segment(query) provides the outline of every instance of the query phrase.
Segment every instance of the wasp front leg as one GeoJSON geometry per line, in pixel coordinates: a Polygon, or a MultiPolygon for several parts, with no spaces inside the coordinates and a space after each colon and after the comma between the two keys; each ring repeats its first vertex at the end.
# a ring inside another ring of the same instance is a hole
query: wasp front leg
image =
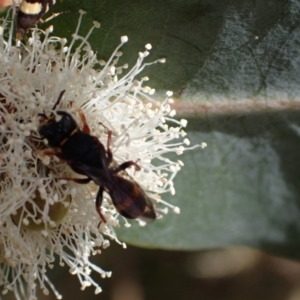
{"type": "Polygon", "coordinates": [[[90,129],[87,123],[85,116],[81,110],[79,108],[78,112],[81,120],[83,124],[83,126],[82,131],[83,131],[88,134],[90,134],[90,129]]]}
{"type": "Polygon", "coordinates": [[[34,154],[37,156],[41,156],[39,157],[46,156],[54,156],[60,159],[60,160],[64,160],[64,157],[62,153],[58,151],[56,151],[50,148],[49,148],[42,150],[37,150],[39,149],[34,150],[34,154]]]}

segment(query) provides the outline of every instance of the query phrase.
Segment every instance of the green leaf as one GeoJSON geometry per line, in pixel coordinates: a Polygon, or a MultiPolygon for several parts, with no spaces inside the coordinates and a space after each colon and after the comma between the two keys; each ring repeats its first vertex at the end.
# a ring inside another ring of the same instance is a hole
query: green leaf
{"type": "Polygon", "coordinates": [[[258,248],[278,254],[299,258],[300,234],[299,220],[300,216],[299,204],[300,196],[300,187],[299,183],[300,173],[300,127],[299,112],[278,112],[247,114],[241,116],[234,114],[226,114],[217,116],[203,117],[191,120],[189,136],[194,144],[204,141],[208,144],[208,148],[187,152],[181,159],[185,162],[185,166],[175,179],[176,195],[167,199],[181,208],[181,214],[177,215],[170,213],[162,219],[143,228],[122,229],[120,235],[125,240],[142,246],[175,249],[189,250],[213,248],[234,245],[245,245],[258,248]]]}
{"type": "MultiPolygon", "coordinates": [[[[56,35],[70,37],[77,24],[79,9],[84,9],[87,13],[84,17],[80,34],[85,35],[92,26],[92,21],[95,20],[101,23],[100,29],[94,31],[89,40],[94,50],[98,52],[100,58],[107,59],[118,44],[121,36],[125,35],[129,36],[129,43],[121,49],[124,53],[122,61],[132,65],[136,60],[139,51],[144,51],[146,43],[151,43],[153,47],[149,61],[164,57],[168,60],[165,66],[157,65],[147,69],[146,73],[150,78],[150,85],[161,90],[172,90],[179,93],[200,69],[210,54],[217,40],[224,21],[224,17],[229,1],[212,0],[207,3],[199,1],[170,0],[164,1],[152,0],[148,1],[132,0],[126,1],[116,0],[112,1],[104,0],[88,0],[84,1],[78,0],[65,0],[59,2],[54,6],[52,12],[66,12],[51,21],[54,25],[56,35]]],[[[43,24],[44,29],[49,25],[43,24]]]]}

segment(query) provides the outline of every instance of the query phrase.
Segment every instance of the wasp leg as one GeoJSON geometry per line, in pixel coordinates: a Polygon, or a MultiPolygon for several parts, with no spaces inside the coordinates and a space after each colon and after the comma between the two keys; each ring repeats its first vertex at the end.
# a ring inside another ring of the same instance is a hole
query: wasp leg
{"type": "Polygon", "coordinates": [[[107,130],[108,137],[107,138],[107,148],[106,152],[108,159],[108,165],[112,164],[113,158],[112,152],[110,148],[112,132],[110,129],[101,122],[98,124],[102,126],[107,130]]]}
{"type": "Polygon", "coordinates": [[[103,126],[107,131],[112,131],[110,129],[101,122],[99,122],[99,125],[103,126]]]}
{"type": "Polygon", "coordinates": [[[81,110],[79,108],[78,112],[82,122],[83,122],[83,127],[82,131],[83,131],[88,134],[90,134],[90,129],[87,123],[85,116],[81,110]]]}
{"type": "Polygon", "coordinates": [[[112,152],[110,148],[112,132],[110,129],[101,122],[98,124],[102,126],[107,130],[108,137],[107,138],[107,148],[106,152],[108,160],[108,165],[112,164],[113,158],[112,152]]]}
{"type": "Polygon", "coordinates": [[[132,166],[134,166],[137,171],[140,171],[141,169],[141,168],[136,162],[132,161],[127,161],[121,164],[115,169],[113,171],[114,174],[116,174],[120,172],[121,171],[123,171],[128,168],[132,166]]]}
{"type": "Polygon", "coordinates": [[[98,193],[97,193],[95,205],[96,205],[96,209],[101,219],[104,223],[108,223],[107,222],[104,216],[101,211],[101,205],[103,200],[103,196],[104,188],[101,186],[99,189],[98,193]]]}
{"type": "MultiPolygon", "coordinates": [[[[141,169],[141,168],[136,162],[132,161],[127,161],[118,166],[117,168],[113,170],[113,173],[116,174],[119,172],[124,170],[132,166],[135,166],[136,171],[140,171],[141,169]]],[[[107,151],[108,165],[110,165],[113,161],[113,156],[112,152],[110,148],[112,132],[111,130],[108,130],[107,144],[107,148],[106,153],[107,151]]],[[[107,128],[106,126],[101,123],[100,124],[106,128],[107,128]]]]}
{"type": "Polygon", "coordinates": [[[62,160],[64,160],[64,157],[62,153],[58,152],[50,151],[47,150],[42,153],[45,155],[52,156],[56,156],[58,158],[62,160]]]}
{"type": "Polygon", "coordinates": [[[88,184],[92,179],[88,177],[89,178],[75,178],[63,177],[58,179],[62,180],[73,181],[79,184],[88,184]]]}
{"type": "Polygon", "coordinates": [[[60,159],[63,160],[64,160],[63,154],[59,152],[55,151],[53,151],[52,149],[40,150],[36,150],[38,149],[34,150],[35,155],[41,154],[39,155],[55,156],[60,159]]]}
{"type": "Polygon", "coordinates": [[[111,141],[112,131],[110,130],[108,130],[107,145],[107,149],[108,165],[110,165],[112,163],[113,159],[112,151],[111,151],[110,147],[111,141]]]}
{"type": "Polygon", "coordinates": [[[52,15],[45,19],[40,19],[39,21],[40,23],[44,23],[49,22],[49,21],[63,13],[66,13],[64,12],[56,12],[58,13],[53,13],[52,15]]]}

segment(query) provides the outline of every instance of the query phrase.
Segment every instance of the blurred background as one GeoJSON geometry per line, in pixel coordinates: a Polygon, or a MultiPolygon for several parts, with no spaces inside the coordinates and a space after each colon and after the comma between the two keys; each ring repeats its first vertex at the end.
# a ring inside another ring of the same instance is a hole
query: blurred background
{"type": "MultiPolygon", "coordinates": [[[[200,252],[165,251],[152,249],[148,250],[130,246],[126,250],[114,242],[101,254],[92,259],[100,267],[108,271],[112,270],[112,277],[103,279],[98,276],[93,278],[99,283],[103,290],[100,294],[94,296],[94,288],[88,288],[81,292],[77,277],[70,275],[67,268],[56,267],[49,272],[52,281],[65,300],[99,299],[104,300],[178,300],[182,299],[189,300],[294,300],[300,300],[300,263],[293,261],[265,254],[255,250],[240,247],[200,252]]],[[[56,299],[52,293],[48,296],[38,293],[38,299],[45,300],[52,300],[56,299]]],[[[7,295],[5,299],[16,299],[11,295],[7,295]]]]}

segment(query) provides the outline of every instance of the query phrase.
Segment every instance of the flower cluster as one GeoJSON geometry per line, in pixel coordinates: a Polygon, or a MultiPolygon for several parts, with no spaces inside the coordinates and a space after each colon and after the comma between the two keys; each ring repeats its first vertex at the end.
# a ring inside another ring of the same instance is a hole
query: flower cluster
{"type": "MultiPolygon", "coordinates": [[[[102,224],[95,209],[95,194],[98,188],[94,183],[82,185],[61,178],[78,177],[63,160],[42,154],[46,144],[39,139],[38,129],[41,125],[41,114],[49,114],[60,93],[66,90],[58,109],[67,110],[82,127],[79,111],[83,113],[93,134],[105,145],[107,141],[107,128],[112,131],[111,146],[115,162],[119,164],[127,160],[137,161],[142,170],[138,171],[130,168],[125,172],[142,187],[153,202],[157,213],[161,215],[171,208],[178,213],[180,209],[162,201],[161,194],[167,192],[174,193],[173,178],[182,166],[182,162],[169,160],[165,155],[170,152],[181,154],[189,143],[182,128],[186,126],[186,120],[177,121],[173,119],[175,112],[170,108],[172,92],[168,92],[165,100],[161,101],[154,100],[151,96],[155,91],[145,85],[146,77],[138,79],[138,75],[149,63],[143,63],[144,58],[148,56],[151,45],[146,45],[145,51],[139,54],[136,64],[129,71],[127,65],[118,66],[118,59],[121,55],[120,48],[127,41],[127,37],[122,37],[121,42],[107,62],[98,60],[87,39],[94,28],[99,26],[97,22],[85,37],[78,35],[84,11],[81,11],[77,28],[69,44],[66,39],[50,35],[52,31],[51,25],[45,32],[38,29],[33,30],[26,44],[13,45],[13,22],[3,19],[0,25],[0,200],[0,283],[3,287],[2,293],[13,291],[17,299],[36,299],[36,287],[40,287],[46,295],[51,288],[58,298],[62,298],[48,279],[46,269],[52,266],[54,261],[58,259],[60,265],[68,265],[71,273],[77,275],[83,288],[93,285],[97,294],[101,289],[90,275],[93,270],[105,277],[111,275],[88,261],[91,255],[99,253],[99,248],[107,248],[110,239],[117,240],[113,229],[121,225],[130,226],[127,221],[119,215],[107,194],[100,209],[108,222],[102,224]]],[[[154,62],[164,63],[163,59],[154,62]]]]}

